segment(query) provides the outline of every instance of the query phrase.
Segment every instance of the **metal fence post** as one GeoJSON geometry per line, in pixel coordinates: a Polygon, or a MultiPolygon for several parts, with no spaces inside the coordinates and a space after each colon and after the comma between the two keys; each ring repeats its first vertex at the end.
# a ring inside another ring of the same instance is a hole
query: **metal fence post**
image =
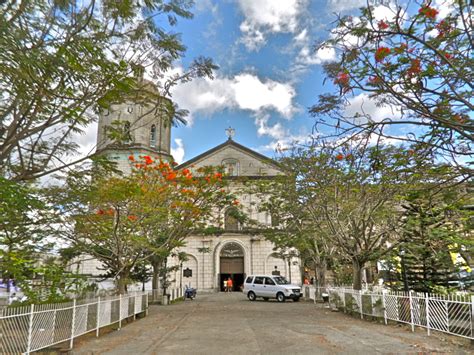
{"type": "Polygon", "coordinates": [[[132,297],[134,297],[133,308],[133,318],[134,322],[136,319],[136,315],[137,311],[136,313],[137,309],[136,310],[137,306],[136,308],[137,300],[137,294],[136,294],[132,297]]]}
{"type": "Polygon", "coordinates": [[[384,322],[386,326],[387,324],[387,318],[386,301],[385,297],[386,295],[386,290],[382,290],[382,304],[384,315],[384,322]]]}
{"type": "Polygon", "coordinates": [[[69,348],[72,349],[73,347],[73,343],[75,334],[75,328],[76,310],[76,300],[74,297],[73,302],[73,310],[71,328],[71,335],[70,344],[69,348]]]}
{"type": "Polygon", "coordinates": [[[97,314],[96,331],[96,337],[99,337],[100,321],[100,297],[98,297],[97,306],[97,314]]]}
{"type": "Polygon", "coordinates": [[[474,338],[474,295],[472,295],[471,298],[471,338],[474,338]]]}
{"type": "Polygon", "coordinates": [[[119,329],[118,327],[119,331],[121,329],[122,321],[122,296],[120,293],[119,298],[119,329]]]}
{"type": "Polygon", "coordinates": [[[359,290],[359,294],[360,306],[360,311],[361,319],[363,319],[363,309],[362,294],[362,290],[359,290]]]}
{"type": "Polygon", "coordinates": [[[30,311],[29,323],[28,338],[27,349],[26,354],[30,354],[31,350],[32,336],[33,330],[33,326],[34,308],[34,304],[31,304],[30,311]]]}
{"type": "Polygon", "coordinates": [[[412,332],[414,332],[414,322],[413,311],[412,296],[412,292],[410,289],[409,294],[409,298],[410,316],[410,320],[412,332]]]}
{"type": "Polygon", "coordinates": [[[346,291],[342,290],[342,294],[343,308],[344,313],[346,313],[346,305],[345,296],[345,292],[346,291]]]}
{"type": "Polygon", "coordinates": [[[148,316],[148,312],[149,296],[150,295],[146,294],[145,310],[145,315],[148,316]]]}
{"type": "Polygon", "coordinates": [[[429,297],[427,293],[425,293],[425,311],[426,315],[427,329],[427,335],[430,336],[430,322],[429,305],[429,297]]]}

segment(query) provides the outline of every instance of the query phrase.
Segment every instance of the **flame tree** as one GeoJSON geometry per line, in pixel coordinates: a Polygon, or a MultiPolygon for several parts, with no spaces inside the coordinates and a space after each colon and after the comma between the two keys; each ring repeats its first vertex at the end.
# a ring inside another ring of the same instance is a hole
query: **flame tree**
{"type": "Polygon", "coordinates": [[[115,175],[109,176],[94,168],[85,173],[77,172],[69,174],[65,184],[61,189],[54,188],[55,197],[61,196],[58,210],[62,216],[62,228],[58,231],[61,236],[83,253],[88,254],[102,263],[104,269],[115,277],[118,292],[124,293],[133,267],[143,261],[149,262],[155,257],[166,256],[175,248],[183,245],[187,236],[192,232],[211,224],[217,210],[233,203],[233,197],[227,193],[221,173],[210,167],[201,169],[198,176],[194,176],[187,168],[176,172],[167,162],[155,161],[149,156],[139,157],[129,156],[130,161],[134,168],[130,176],[123,177],[115,175]]]}

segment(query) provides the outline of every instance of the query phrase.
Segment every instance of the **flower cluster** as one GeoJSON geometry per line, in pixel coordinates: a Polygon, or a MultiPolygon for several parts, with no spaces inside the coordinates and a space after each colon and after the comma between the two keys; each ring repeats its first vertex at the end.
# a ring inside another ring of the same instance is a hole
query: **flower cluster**
{"type": "Polygon", "coordinates": [[[334,84],[340,85],[342,87],[348,87],[349,85],[350,76],[345,72],[339,72],[334,80],[334,84]]]}
{"type": "Polygon", "coordinates": [[[407,73],[409,76],[413,76],[419,74],[421,71],[421,63],[420,59],[412,59],[411,62],[411,64],[407,71],[407,73]]]}
{"type": "Polygon", "coordinates": [[[384,30],[388,28],[389,28],[389,24],[388,24],[384,21],[382,20],[378,22],[378,27],[380,30],[384,30]]]}
{"type": "Polygon", "coordinates": [[[381,47],[379,48],[378,48],[374,55],[375,57],[376,62],[382,62],[389,54],[390,56],[391,51],[389,48],[385,47],[381,47]]]}
{"type": "Polygon", "coordinates": [[[438,11],[435,9],[428,6],[424,6],[420,8],[418,12],[419,14],[425,16],[426,18],[434,20],[438,14],[438,11]]]}

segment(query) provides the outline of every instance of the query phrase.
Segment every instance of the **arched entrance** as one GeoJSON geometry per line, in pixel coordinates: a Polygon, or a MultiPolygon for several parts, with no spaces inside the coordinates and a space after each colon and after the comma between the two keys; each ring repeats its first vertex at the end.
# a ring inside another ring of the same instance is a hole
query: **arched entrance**
{"type": "Polygon", "coordinates": [[[244,250],[238,243],[230,242],[225,244],[220,253],[220,263],[219,286],[221,291],[224,291],[224,280],[231,278],[233,282],[233,291],[239,291],[244,281],[244,250]]]}

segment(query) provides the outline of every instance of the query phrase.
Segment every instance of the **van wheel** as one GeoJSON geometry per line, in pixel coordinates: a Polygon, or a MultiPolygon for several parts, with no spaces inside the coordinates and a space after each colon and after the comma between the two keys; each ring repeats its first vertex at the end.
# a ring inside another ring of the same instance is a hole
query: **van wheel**
{"type": "Polygon", "coordinates": [[[285,301],[285,297],[283,293],[279,292],[276,296],[277,301],[279,302],[283,302],[285,301]]]}
{"type": "Polygon", "coordinates": [[[250,301],[254,301],[256,300],[256,296],[254,292],[250,291],[248,294],[248,298],[250,301]]]}
{"type": "Polygon", "coordinates": [[[268,297],[264,297],[263,299],[264,301],[268,301],[270,299],[268,297]]]}
{"type": "Polygon", "coordinates": [[[295,302],[299,302],[300,298],[301,297],[296,297],[292,300],[295,302]]]}

